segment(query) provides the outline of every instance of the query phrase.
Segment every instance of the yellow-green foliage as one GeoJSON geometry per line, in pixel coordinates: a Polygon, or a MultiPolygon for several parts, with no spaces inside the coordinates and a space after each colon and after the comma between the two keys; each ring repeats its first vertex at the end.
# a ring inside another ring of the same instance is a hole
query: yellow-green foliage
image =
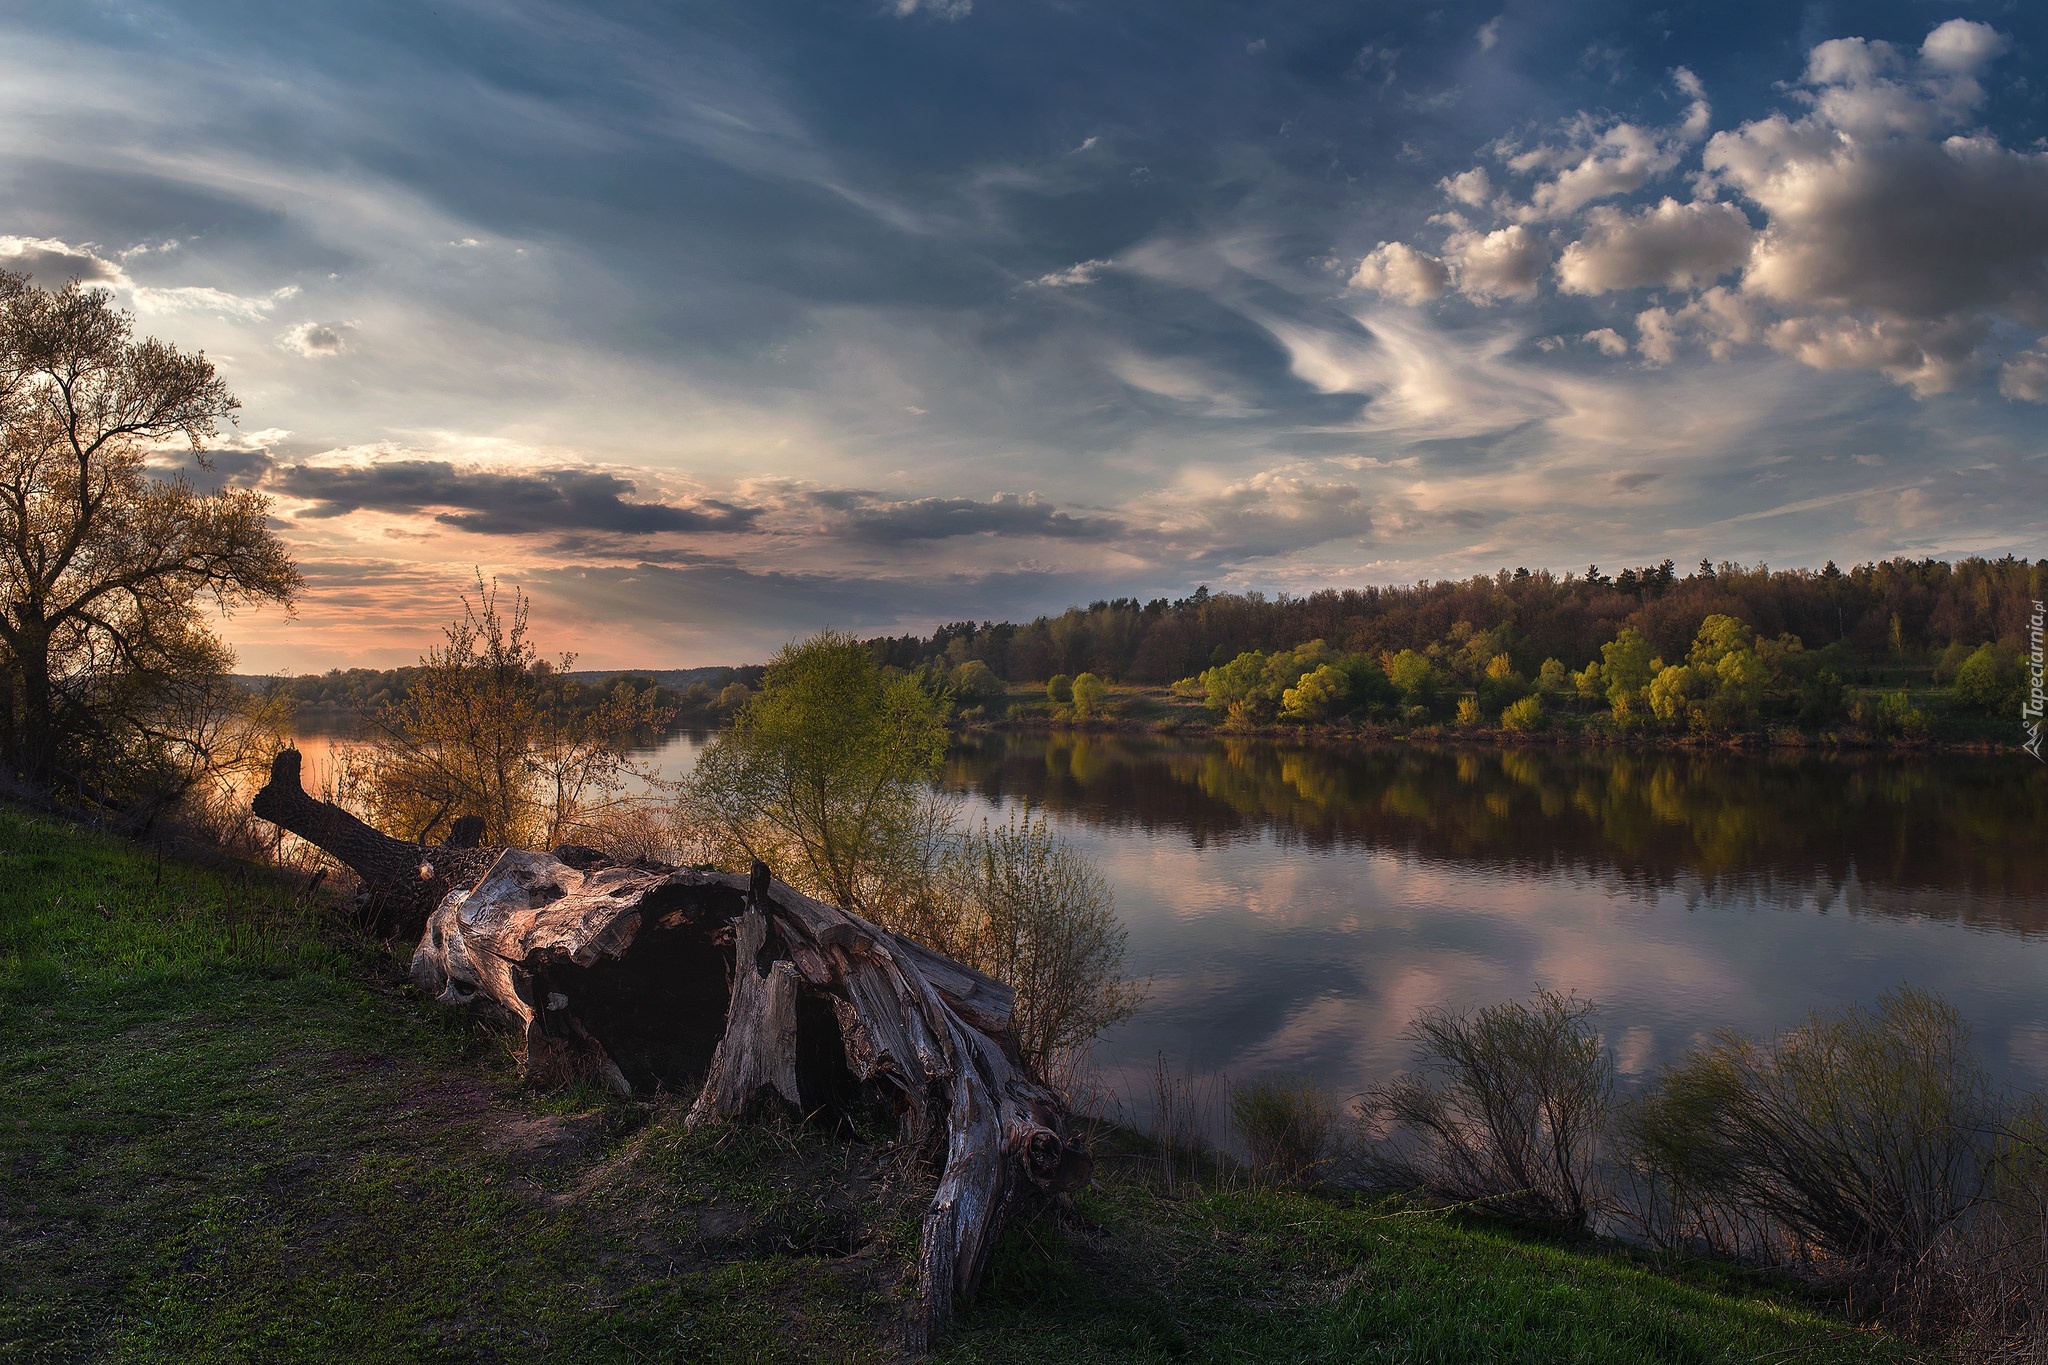
{"type": "Polygon", "coordinates": [[[1618,719],[1628,715],[1643,698],[1649,684],[1661,667],[1661,663],[1653,658],[1650,644],[1634,627],[1625,625],[1614,640],[1602,646],[1601,680],[1604,685],[1604,692],[1618,719]]]}
{"type": "Polygon", "coordinates": [[[682,796],[687,822],[707,844],[703,851],[720,862],[766,861],[778,875],[802,888],[864,914],[892,913],[886,902],[908,894],[941,831],[927,784],[945,753],[946,731],[939,707],[910,675],[885,678],[868,649],[851,636],[829,632],[785,647],[768,666],[760,689],[722,735],[704,750],[682,796]]]}
{"type": "Polygon", "coordinates": [[[1539,696],[1531,695],[1515,702],[1503,710],[1500,723],[1507,731],[1524,732],[1541,728],[1546,721],[1539,696]]]}
{"type": "Polygon", "coordinates": [[[1108,692],[1107,686],[1101,678],[1091,672],[1083,672],[1074,678],[1072,686],[1072,702],[1076,716],[1082,718],[1093,718],[1106,713],[1108,692]]]}
{"type": "Polygon", "coordinates": [[[1349,679],[1330,664],[1321,664],[1312,672],[1303,674],[1294,685],[1283,692],[1282,717],[1311,723],[1327,719],[1348,697],[1350,689],[1349,679]]]}
{"type": "Polygon", "coordinates": [[[1207,670],[1201,677],[1209,709],[1238,724],[1264,724],[1279,716],[1300,720],[1323,720],[1340,707],[1351,691],[1349,681],[1335,666],[1341,659],[1321,638],[1271,655],[1256,650],[1243,653],[1227,663],[1207,670]],[[1301,684],[1312,674],[1322,676],[1302,691],[1301,684]]]}

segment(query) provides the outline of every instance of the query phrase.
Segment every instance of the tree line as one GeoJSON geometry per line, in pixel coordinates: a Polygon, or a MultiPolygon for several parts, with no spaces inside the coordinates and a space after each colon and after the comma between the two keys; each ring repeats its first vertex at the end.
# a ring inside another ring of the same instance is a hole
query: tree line
{"type": "Polygon", "coordinates": [[[1795,635],[1809,652],[1836,645],[1838,657],[1861,669],[1932,665],[1961,645],[1967,653],[1987,643],[2008,659],[2021,653],[2033,601],[2048,599],[2048,559],[2029,561],[2009,555],[1999,559],[1893,559],[1840,570],[1832,561],[1818,570],[1703,562],[1682,576],[1672,561],[1606,574],[1595,564],[1582,573],[1520,568],[1468,579],[1326,590],[1302,596],[1197,591],[1181,599],[1107,599],[1022,623],[962,621],[941,626],[929,636],[878,637],[867,642],[879,663],[908,670],[941,663],[952,669],[975,660],[1004,680],[1033,683],[1087,672],[1118,683],[1167,685],[1252,652],[1277,653],[1319,639],[1337,653],[1376,657],[1426,649],[1461,634],[1493,636],[1513,669],[1531,678],[1553,657],[1574,670],[1601,658],[1601,648],[1631,627],[1657,656],[1670,660],[1686,657],[1708,617],[1729,616],[1765,640],[1795,635]]]}
{"type": "MultiPolygon", "coordinates": [[[[575,713],[594,713],[623,691],[637,695],[668,725],[713,727],[724,722],[749,698],[763,671],[760,665],[715,669],[710,677],[674,687],[650,672],[627,670],[596,677],[573,675],[566,666],[544,659],[535,659],[532,668],[537,686],[547,693],[551,704],[575,713]]],[[[298,713],[330,713],[353,717],[373,716],[386,706],[405,703],[426,666],[412,665],[388,669],[334,668],[325,673],[250,680],[263,695],[287,701],[298,713]]]]}

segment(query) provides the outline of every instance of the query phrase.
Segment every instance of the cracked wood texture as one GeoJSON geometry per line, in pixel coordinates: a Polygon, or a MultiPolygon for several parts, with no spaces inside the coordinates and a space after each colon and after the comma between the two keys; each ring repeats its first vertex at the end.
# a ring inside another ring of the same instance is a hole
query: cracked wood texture
{"type": "Polygon", "coordinates": [[[301,789],[297,753],[286,751],[255,801],[254,812],[309,840],[350,866],[396,929],[431,895],[412,965],[414,985],[445,1003],[470,1007],[513,1029],[522,1042],[522,1075],[545,1085],[588,1074],[621,1093],[704,1081],[687,1123],[741,1121],[771,1109],[803,1117],[857,1095],[888,1102],[908,1139],[944,1161],[940,1182],[921,1230],[919,1309],[907,1332],[913,1350],[926,1347],[951,1319],[955,1300],[972,1297],[1002,1224],[1026,1190],[1064,1191],[1086,1185],[1091,1167],[1061,1096],[1027,1073],[1009,1033],[1015,993],[1005,984],[778,881],[758,862],[748,876],[612,863],[588,849],[421,848],[389,837],[301,789]]]}

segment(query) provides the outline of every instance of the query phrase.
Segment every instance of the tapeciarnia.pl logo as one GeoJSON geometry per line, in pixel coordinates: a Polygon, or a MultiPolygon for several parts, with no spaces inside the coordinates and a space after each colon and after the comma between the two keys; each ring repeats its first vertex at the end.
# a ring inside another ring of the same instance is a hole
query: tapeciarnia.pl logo
{"type": "Polygon", "coordinates": [[[2036,599],[2030,621],[2030,652],[2028,658],[2028,689],[2022,704],[2022,717],[2027,735],[2024,748],[2038,760],[2048,762],[2048,757],[2044,757],[2042,722],[2044,706],[2048,706],[2048,688],[2044,688],[2044,658],[2043,635],[2044,619],[2048,619],[2048,606],[2036,599]]]}

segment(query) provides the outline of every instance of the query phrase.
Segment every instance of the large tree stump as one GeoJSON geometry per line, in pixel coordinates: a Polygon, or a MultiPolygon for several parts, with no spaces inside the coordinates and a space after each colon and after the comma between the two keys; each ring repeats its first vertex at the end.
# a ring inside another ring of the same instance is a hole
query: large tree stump
{"type": "Polygon", "coordinates": [[[891,1102],[907,1138],[943,1158],[942,1178],[920,1234],[920,1312],[911,1327],[911,1345],[922,1349],[950,1320],[955,1300],[972,1296],[1002,1224],[1026,1189],[1071,1190],[1087,1183],[1091,1168],[1062,1099],[1021,1064],[1010,1031],[1015,992],[1000,982],[782,883],[757,862],[750,876],[611,864],[589,850],[425,849],[390,838],[299,789],[297,753],[281,755],[254,810],[349,863],[379,903],[409,909],[438,887],[412,963],[414,985],[444,1002],[470,1007],[512,1028],[522,1040],[522,1073],[540,1084],[593,1075],[620,1092],[703,1082],[688,1124],[742,1120],[768,1108],[805,1116],[864,1094],[891,1102]]]}

